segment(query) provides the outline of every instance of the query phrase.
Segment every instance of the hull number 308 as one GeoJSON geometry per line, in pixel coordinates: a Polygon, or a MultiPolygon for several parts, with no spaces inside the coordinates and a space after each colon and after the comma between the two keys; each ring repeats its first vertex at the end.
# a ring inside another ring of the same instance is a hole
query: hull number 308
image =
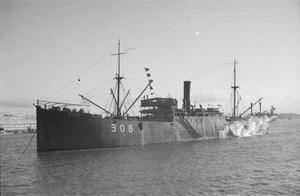
{"type": "MultiPolygon", "coordinates": [[[[133,132],[133,127],[130,123],[126,128],[126,125],[122,124],[120,124],[119,128],[120,132],[125,132],[127,129],[129,133],[130,131],[130,133],[133,132]]],[[[117,125],[115,124],[111,124],[111,132],[116,132],[117,130],[117,125]]]]}

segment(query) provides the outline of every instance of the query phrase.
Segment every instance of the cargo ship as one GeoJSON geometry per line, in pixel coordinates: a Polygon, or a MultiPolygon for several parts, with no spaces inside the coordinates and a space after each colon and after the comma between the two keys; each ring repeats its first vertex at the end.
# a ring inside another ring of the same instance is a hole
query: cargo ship
{"type": "MultiPolygon", "coordinates": [[[[107,110],[81,95],[80,96],[87,101],[103,110],[108,115],[92,114],[83,109],[89,105],[74,104],[48,101],[38,100],[36,105],[37,131],[37,152],[47,151],[74,150],[98,148],[108,148],[126,146],[141,146],[149,144],[171,142],[185,141],[209,138],[218,138],[220,134],[219,131],[224,129],[224,125],[226,121],[223,114],[216,108],[210,108],[206,109],[202,108],[191,107],[190,96],[190,81],[184,81],[184,92],[183,108],[179,109],[177,100],[169,97],[161,98],[163,97],[149,98],[146,95],[140,102],[141,111],[139,116],[129,116],[128,112],[131,107],[126,110],[122,107],[124,101],[120,100],[120,87],[123,77],[120,76],[120,54],[120,41],[118,44],[118,62],[117,73],[115,78],[117,82],[117,90],[116,95],[112,93],[116,107],[116,111],[112,112],[107,110]]],[[[146,87],[136,99],[132,105],[142,96],[146,89],[151,88],[152,79],[149,81],[146,87]]]]}
{"type": "Polygon", "coordinates": [[[123,107],[124,100],[120,100],[120,87],[123,77],[120,76],[120,55],[125,53],[120,53],[120,40],[118,43],[118,61],[116,77],[117,87],[116,93],[111,92],[115,104],[114,111],[109,111],[95,103],[83,95],[79,95],[85,100],[98,107],[107,115],[92,114],[83,109],[89,105],[84,105],[38,100],[36,105],[37,131],[37,152],[68,150],[75,150],[99,148],[109,148],[125,146],[143,146],[149,144],[172,142],[191,141],[212,138],[224,138],[233,134],[225,127],[229,125],[219,108],[204,108],[200,105],[198,109],[196,106],[191,106],[190,95],[191,81],[183,81],[183,104],[182,108],[178,108],[178,101],[170,97],[161,98],[163,97],[149,98],[146,96],[140,100],[146,89],[151,88],[152,79],[149,81],[144,89],[128,109],[123,107]],[[131,116],[127,113],[131,108],[139,99],[140,101],[140,116],[131,116]]]}

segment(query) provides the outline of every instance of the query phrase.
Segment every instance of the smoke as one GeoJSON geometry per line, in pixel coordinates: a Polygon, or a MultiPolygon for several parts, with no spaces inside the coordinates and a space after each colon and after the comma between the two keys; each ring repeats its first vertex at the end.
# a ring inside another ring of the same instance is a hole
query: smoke
{"type": "Polygon", "coordinates": [[[225,129],[220,131],[220,135],[222,138],[233,137],[231,136],[238,137],[249,137],[255,135],[260,135],[267,134],[269,130],[270,124],[272,121],[276,120],[277,116],[270,116],[265,115],[261,116],[251,116],[244,119],[240,119],[232,121],[229,124],[225,125],[225,129]]]}

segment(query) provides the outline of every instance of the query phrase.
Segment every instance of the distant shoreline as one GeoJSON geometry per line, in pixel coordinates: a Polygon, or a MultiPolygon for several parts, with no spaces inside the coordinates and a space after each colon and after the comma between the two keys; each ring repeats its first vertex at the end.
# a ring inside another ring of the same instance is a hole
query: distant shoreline
{"type": "Polygon", "coordinates": [[[0,116],[0,127],[1,131],[4,131],[10,133],[29,133],[34,132],[34,131],[36,128],[36,119],[35,115],[10,115],[6,114],[0,116]]]}

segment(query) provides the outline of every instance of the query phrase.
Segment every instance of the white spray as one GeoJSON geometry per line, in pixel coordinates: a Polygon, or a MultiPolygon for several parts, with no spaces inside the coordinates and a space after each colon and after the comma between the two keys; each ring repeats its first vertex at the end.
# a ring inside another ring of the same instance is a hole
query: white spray
{"type": "Polygon", "coordinates": [[[260,135],[267,134],[269,130],[270,124],[273,121],[277,118],[274,114],[274,116],[263,115],[261,116],[251,116],[241,119],[234,120],[225,125],[224,130],[220,130],[220,137],[222,138],[226,138],[234,136],[235,137],[249,137],[255,135],[260,135]]]}

